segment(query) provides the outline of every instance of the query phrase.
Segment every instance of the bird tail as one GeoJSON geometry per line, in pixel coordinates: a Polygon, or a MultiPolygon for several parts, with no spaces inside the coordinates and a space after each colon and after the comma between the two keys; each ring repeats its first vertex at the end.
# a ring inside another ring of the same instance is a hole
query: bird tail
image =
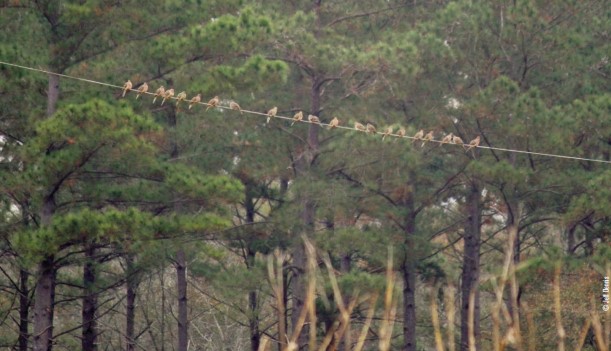
{"type": "Polygon", "coordinates": [[[155,96],[153,100],[153,104],[154,104],[157,98],[157,96],[155,96]]]}
{"type": "Polygon", "coordinates": [[[162,101],[161,105],[163,105],[166,100],[166,99],[165,97],[162,101]]]}
{"type": "Polygon", "coordinates": [[[122,97],[125,97],[127,90],[128,89],[124,89],[123,92],[122,97]]]}
{"type": "Polygon", "coordinates": [[[190,104],[189,107],[189,111],[193,106],[193,104],[190,104]]]}

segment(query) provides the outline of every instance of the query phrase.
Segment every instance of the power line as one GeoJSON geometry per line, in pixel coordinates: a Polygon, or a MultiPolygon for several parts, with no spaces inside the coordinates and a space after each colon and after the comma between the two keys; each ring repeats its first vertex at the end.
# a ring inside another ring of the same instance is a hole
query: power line
{"type": "MultiPolygon", "coordinates": [[[[611,161],[564,155],[539,152],[502,148],[482,145],[470,146],[467,144],[457,144],[444,142],[440,140],[431,139],[426,141],[434,143],[454,145],[463,147],[474,147],[482,149],[486,149],[499,151],[534,155],[548,157],[611,164],[611,161]]],[[[0,61],[0,64],[37,72],[48,74],[75,80],[114,88],[124,90],[123,86],[68,75],[16,64],[0,61]]],[[[296,122],[314,124],[318,124],[324,126],[331,127],[328,123],[316,122],[312,122],[306,119],[298,120],[286,116],[276,115],[271,117],[296,122]]],[[[415,141],[423,141],[422,139],[411,136],[401,135],[394,133],[387,133],[376,131],[371,134],[376,134],[408,139],[415,141]]],[[[371,133],[351,127],[338,125],[332,127],[334,128],[354,131],[362,133],[371,133]]],[[[267,118],[269,114],[256,111],[241,109],[240,111],[244,113],[263,116],[267,118]]],[[[196,104],[228,110],[233,110],[228,106],[219,105],[213,106],[204,102],[197,102],[196,104]]],[[[142,93],[138,92],[139,94],[145,94],[154,96],[157,94],[150,92],[146,92],[142,93]]],[[[175,96],[170,98],[176,100],[179,99],[175,96]]],[[[135,88],[130,90],[137,93],[135,88]]],[[[187,99],[185,102],[190,103],[187,99]]]]}

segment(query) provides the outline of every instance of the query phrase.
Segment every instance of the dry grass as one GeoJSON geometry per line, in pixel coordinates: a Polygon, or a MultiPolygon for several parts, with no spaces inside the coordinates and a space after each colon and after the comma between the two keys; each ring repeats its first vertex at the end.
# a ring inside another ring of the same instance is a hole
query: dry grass
{"type": "MultiPolygon", "coordinates": [[[[268,278],[274,294],[278,320],[278,336],[274,343],[267,336],[262,340],[258,351],[269,351],[275,343],[280,351],[293,351],[298,349],[297,341],[306,324],[317,326],[316,298],[326,299],[323,293],[317,296],[316,290],[325,282],[330,285],[338,312],[336,319],[323,336],[318,335],[315,327],[308,328],[308,350],[331,351],[338,350],[339,345],[344,345],[344,351],[360,351],[377,343],[379,351],[392,350],[393,331],[398,306],[396,273],[393,268],[393,254],[389,251],[382,307],[375,307],[380,295],[375,292],[352,291],[344,296],[340,290],[336,272],[328,256],[318,254],[308,238],[303,238],[307,256],[307,292],[304,307],[299,313],[298,323],[292,328],[292,334],[288,336],[284,316],[285,312],[282,270],[288,256],[278,251],[268,257],[268,278]],[[351,328],[353,313],[358,306],[366,314],[359,322],[363,324],[358,331],[351,328]],[[319,262],[323,263],[325,273],[319,266],[319,262]],[[377,322],[372,323],[377,315],[377,322]]],[[[503,267],[499,275],[491,278],[495,298],[490,308],[491,323],[489,333],[494,351],[503,351],[507,349],[535,351],[541,349],[539,330],[546,327],[536,324],[533,311],[524,300],[521,307],[508,308],[505,298],[511,300],[511,306],[518,306],[518,283],[513,257],[516,230],[510,229],[503,267]],[[523,339],[520,323],[521,314],[525,317],[526,339],[523,339]]],[[[456,288],[449,284],[445,289],[445,323],[441,323],[436,296],[439,286],[430,288],[430,311],[433,330],[432,338],[437,351],[456,351],[455,328],[456,313],[454,299],[456,288]]],[[[578,351],[582,349],[589,330],[593,330],[598,350],[609,351],[610,313],[602,322],[593,300],[591,312],[581,328],[574,349],[578,351]]],[[[557,341],[556,346],[559,351],[564,351],[567,345],[567,333],[563,324],[561,289],[562,266],[559,262],[554,269],[552,284],[553,311],[557,341]]],[[[475,294],[469,296],[469,350],[476,351],[476,343],[473,328],[475,318],[473,309],[475,294]]]]}

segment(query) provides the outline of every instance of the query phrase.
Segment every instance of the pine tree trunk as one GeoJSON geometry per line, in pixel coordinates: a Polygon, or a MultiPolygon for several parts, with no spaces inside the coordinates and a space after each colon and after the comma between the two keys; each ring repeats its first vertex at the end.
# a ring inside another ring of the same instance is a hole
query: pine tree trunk
{"type": "Polygon", "coordinates": [[[53,323],[53,305],[56,273],[55,270],[54,257],[51,255],[42,260],[38,265],[38,275],[34,298],[35,300],[33,312],[34,323],[33,334],[33,351],[47,351],[51,349],[52,345],[53,323]]]}
{"type": "Polygon", "coordinates": [[[96,319],[97,303],[97,293],[95,288],[96,280],[96,266],[95,257],[96,249],[94,243],[87,243],[85,254],[86,262],[83,269],[83,282],[85,290],[82,306],[82,333],[81,342],[83,351],[97,351],[97,346],[96,342],[97,334],[97,323],[96,319]]]}
{"type": "Polygon", "coordinates": [[[249,325],[250,334],[251,348],[252,351],[257,351],[259,348],[261,337],[261,333],[259,329],[258,307],[257,298],[257,292],[253,290],[248,293],[249,305],[249,311],[251,314],[249,325]]]}
{"type": "Polygon", "coordinates": [[[463,263],[461,281],[462,281],[461,292],[461,334],[460,351],[469,351],[469,333],[471,328],[476,341],[475,346],[479,350],[480,328],[479,278],[480,274],[479,264],[480,260],[481,218],[481,202],[479,185],[474,182],[467,196],[466,205],[468,218],[465,224],[464,231],[464,244],[463,263]],[[469,316],[470,308],[469,303],[471,294],[474,294],[473,319],[473,325],[469,325],[469,316]]]}
{"type": "MultiPolygon", "coordinates": [[[[416,351],[416,297],[416,262],[414,246],[414,237],[416,233],[415,208],[413,195],[410,191],[408,196],[404,199],[403,203],[406,213],[404,223],[405,240],[404,257],[400,267],[404,285],[403,288],[403,334],[404,340],[403,351],[416,351]]],[[[411,185],[408,184],[406,188],[411,189],[411,185]]]]}
{"type": "MultiPolygon", "coordinates": [[[[258,291],[254,289],[248,292],[249,325],[251,351],[257,351],[259,348],[261,337],[261,332],[259,328],[258,301],[258,291]]],[[[244,178],[242,181],[244,185],[245,193],[244,203],[245,211],[245,217],[246,223],[253,224],[255,219],[255,205],[253,199],[253,184],[250,179],[244,178]]],[[[249,270],[253,269],[255,262],[256,251],[251,248],[251,243],[247,241],[245,247],[246,245],[246,266],[249,270]]]]}
{"type": "Polygon", "coordinates": [[[567,254],[569,255],[573,255],[575,250],[575,233],[577,226],[578,225],[571,225],[567,232],[567,254]]]}
{"type": "MultiPolygon", "coordinates": [[[[186,260],[184,248],[179,248],[176,253],[175,265],[177,284],[178,315],[177,322],[177,334],[178,338],[177,343],[177,351],[187,351],[188,347],[188,308],[186,267],[186,260]]],[[[174,159],[178,158],[180,152],[178,144],[177,135],[178,135],[177,128],[178,119],[175,110],[171,110],[169,118],[169,125],[173,128],[174,134],[174,138],[172,142],[172,148],[170,156],[174,159]]],[[[175,214],[181,212],[181,208],[178,201],[174,207],[175,214]]]]}
{"type": "Polygon", "coordinates": [[[188,315],[187,306],[188,308],[187,293],[186,262],[184,249],[179,249],[176,254],[176,263],[177,285],[178,309],[178,351],[187,351],[188,345],[188,315]]]}
{"type": "MultiPolygon", "coordinates": [[[[34,305],[33,312],[34,316],[33,325],[33,351],[52,351],[53,315],[55,288],[56,269],[53,255],[49,255],[38,264],[38,274],[34,297],[34,305]]],[[[59,76],[49,74],[48,78],[47,107],[46,116],[49,117],[55,113],[60,93],[60,83],[59,76]]],[[[40,213],[41,223],[44,227],[50,225],[55,209],[55,202],[52,195],[45,198],[40,213]]]]}
{"type": "Polygon", "coordinates": [[[28,281],[29,273],[24,269],[20,269],[20,286],[19,291],[20,295],[19,300],[19,326],[18,349],[20,351],[28,351],[28,342],[29,336],[28,332],[29,324],[29,306],[30,302],[29,297],[28,281]]]}
{"type": "MultiPolygon", "coordinates": [[[[53,322],[53,310],[54,306],[56,271],[54,255],[48,255],[38,263],[38,274],[34,297],[33,319],[34,324],[33,331],[33,351],[52,351],[53,322]]],[[[56,206],[54,199],[51,195],[50,197],[45,197],[40,214],[41,222],[42,226],[50,226],[56,206]]]]}
{"type": "Polygon", "coordinates": [[[133,263],[133,257],[129,256],[126,257],[127,267],[126,294],[126,328],[125,333],[126,347],[126,351],[135,351],[135,309],[137,282],[133,270],[134,270],[133,263]]]}
{"type": "MultiPolygon", "coordinates": [[[[294,331],[300,312],[304,305],[305,298],[306,284],[304,277],[306,263],[305,248],[300,241],[296,246],[293,253],[293,261],[295,268],[293,279],[293,309],[291,317],[292,326],[294,331]]],[[[308,131],[307,145],[303,145],[303,153],[296,164],[297,176],[305,176],[310,172],[311,164],[315,154],[318,152],[319,144],[318,136],[320,126],[316,124],[310,124],[308,131]]],[[[302,194],[302,211],[300,216],[305,235],[310,236],[314,231],[316,207],[314,201],[306,194],[302,194]]],[[[311,89],[311,114],[318,115],[320,108],[320,93],[321,83],[320,79],[314,78],[311,89]]],[[[303,328],[299,337],[298,342],[299,348],[303,347],[307,344],[308,338],[308,325],[306,324],[303,328]]]]}
{"type": "MultiPolygon", "coordinates": [[[[509,234],[509,238],[513,238],[514,240],[511,245],[513,247],[512,258],[512,269],[510,272],[519,264],[521,247],[520,232],[521,206],[515,191],[514,191],[508,195],[505,194],[506,204],[508,210],[508,214],[506,227],[509,234]]],[[[512,326],[515,330],[516,337],[517,336],[521,335],[519,319],[520,315],[520,305],[519,300],[521,292],[521,288],[517,280],[518,279],[513,279],[515,273],[510,273],[507,286],[509,292],[506,305],[507,305],[507,309],[512,319],[512,326]]],[[[517,340],[518,350],[521,346],[521,340],[517,340]]]]}

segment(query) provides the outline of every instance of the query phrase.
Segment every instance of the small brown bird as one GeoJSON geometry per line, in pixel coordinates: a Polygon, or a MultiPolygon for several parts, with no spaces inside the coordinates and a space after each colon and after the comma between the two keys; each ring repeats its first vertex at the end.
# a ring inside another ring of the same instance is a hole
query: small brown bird
{"type": "Polygon", "coordinates": [[[271,118],[276,116],[278,109],[275,105],[274,107],[267,112],[267,119],[266,123],[269,123],[271,118]]]}
{"type": "Polygon", "coordinates": [[[467,151],[471,149],[479,146],[480,142],[480,136],[477,136],[476,138],[469,142],[469,145],[466,150],[467,151]]]}
{"type": "Polygon", "coordinates": [[[383,134],[382,140],[383,140],[389,135],[393,133],[393,128],[390,126],[386,128],[383,134]]]}
{"type": "Polygon", "coordinates": [[[174,89],[171,88],[171,89],[165,91],[165,92],[161,105],[163,105],[166,100],[172,98],[174,95],[174,89]]]}
{"type": "Polygon", "coordinates": [[[450,133],[445,136],[444,137],[441,141],[440,146],[444,145],[443,144],[452,142],[453,134],[454,133],[450,133]]]}
{"type": "Polygon", "coordinates": [[[308,121],[315,124],[319,124],[320,122],[319,118],[317,116],[313,115],[309,114],[311,115],[308,115],[308,121]]]}
{"type": "Polygon", "coordinates": [[[406,129],[404,127],[400,127],[400,128],[397,133],[398,136],[400,137],[404,137],[406,134],[406,129]]]}
{"type": "Polygon", "coordinates": [[[412,143],[416,142],[415,141],[415,140],[422,139],[424,135],[424,130],[422,129],[420,130],[413,136],[412,143]]]}
{"type": "Polygon", "coordinates": [[[421,145],[422,148],[428,140],[429,141],[433,140],[434,136],[434,131],[431,131],[428,133],[422,138],[423,142],[421,145]]]}
{"type": "Polygon", "coordinates": [[[453,136],[452,141],[455,144],[459,145],[463,145],[464,143],[462,139],[458,136],[453,136]]]}
{"type": "Polygon", "coordinates": [[[183,91],[177,95],[176,107],[182,101],[186,100],[187,96],[186,92],[184,91],[183,91]]]}
{"type": "Polygon", "coordinates": [[[201,94],[198,94],[195,96],[190,100],[189,109],[191,109],[195,104],[199,104],[201,101],[201,94]]]}
{"type": "Polygon", "coordinates": [[[145,81],[138,89],[138,93],[136,97],[137,100],[142,94],[148,92],[148,85],[145,81]]]}
{"type": "Polygon", "coordinates": [[[302,111],[298,111],[293,117],[293,122],[291,124],[292,127],[296,122],[302,121],[303,117],[303,113],[302,111]]]}
{"type": "Polygon", "coordinates": [[[356,130],[365,132],[366,131],[367,131],[366,127],[362,124],[358,122],[355,122],[354,127],[356,130]]]}
{"type": "Polygon", "coordinates": [[[230,109],[239,111],[241,115],[242,113],[243,115],[241,108],[239,104],[234,101],[231,101],[229,104],[230,109]]]}
{"type": "Polygon", "coordinates": [[[131,90],[133,85],[132,84],[132,83],[129,79],[128,81],[124,83],[123,90],[122,98],[123,97],[125,97],[126,93],[126,92],[131,90]]]}
{"type": "Polygon", "coordinates": [[[328,129],[336,128],[339,124],[339,119],[336,117],[335,117],[329,122],[328,129]]]}
{"type": "Polygon", "coordinates": [[[366,132],[370,134],[375,134],[377,131],[374,125],[373,125],[369,123],[367,123],[366,128],[366,132]]]}
{"type": "Polygon", "coordinates": [[[157,98],[158,97],[163,97],[165,93],[165,88],[162,86],[158,88],[155,93],[153,102],[154,104],[157,98]]]}
{"type": "Polygon", "coordinates": [[[217,96],[215,96],[211,99],[210,99],[207,105],[206,112],[209,108],[213,107],[217,107],[219,105],[220,101],[219,97],[217,96]]]}

